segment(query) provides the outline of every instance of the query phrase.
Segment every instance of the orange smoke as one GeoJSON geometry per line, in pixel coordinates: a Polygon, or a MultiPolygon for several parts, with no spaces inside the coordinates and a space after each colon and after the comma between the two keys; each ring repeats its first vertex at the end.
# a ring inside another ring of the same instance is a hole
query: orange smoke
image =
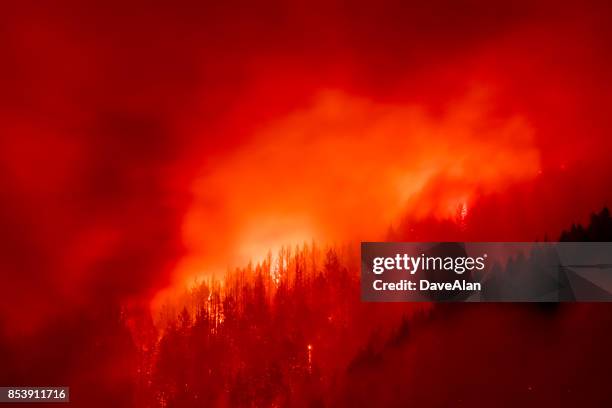
{"type": "Polygon", "coordinates": [[[319,242],[337,242],[381,239],[391,223],[407,213],[416,218],[427,217],[448,218],[467,211],[470,202],[479,194],[495,192],[512,183],[534,177],[539,169],[539,156],[529,124],[522,117],[497,117],[490,110],[491,98],[481,89],[448,106],[442,114],[434,115],[421,106],[385,104],[335,91],[324,91],[315,96],[309,105],[261,126],[249,140],[228,155],[217,157],[193,185],[194,200],[184,219],[183,238],[189,254],[179,263],[176,273],[179,283],[260,259],[282,245],[296,245],[313,239],[319,242]]]}

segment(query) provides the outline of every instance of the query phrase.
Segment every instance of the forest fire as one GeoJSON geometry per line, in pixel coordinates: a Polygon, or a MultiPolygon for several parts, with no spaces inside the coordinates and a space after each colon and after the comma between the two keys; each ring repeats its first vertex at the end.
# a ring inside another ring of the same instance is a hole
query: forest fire
{"type": "Polygon", "coordinates": [[[186,215],[183,236],[189,252],[177,272],[179,285],[194,278],[265,258],[268,252],[314,240],[322,244],[384,238],[387,227],[407,213],[415,218],[458,219],[464,224],[467,214],[467,201],[475,199],[476,194],[491,194],[503,190],[506,186],[534,179],[540,168],[539,157],[529,125],[520,117],[497,117],[487,112],[488,100],[486,96],[469,96],[448,107],[442,118],[433,118],[421,106],[381,104],[339,93],[326,92],[316,97],[312,105],[289,114],[256,130],[253,142],[235,149],[225,161],[204,172],[194,185],[194,201],[186,215]]]}
{"type": "Polygon", "coordinates": [[[611,7],[606,2],[486,1],[375,2],[229,2],[146,3],[109,0],[102,3],[15,2],[3,8],[0,77],[0,271],[4,291],[0,299],[0,386],[69,385],[71,406],[157,408],[161,407],[494,406],[504,394],[509,406],[610,405],[608,390],[612,318],[606,305],[551,306],[370,304],[359,300],[359,242],[364,241],[473,241],[608,240],[609,213],[600,209],[612,203],[612,178],[609,171],[610,32],[611,7]]]}

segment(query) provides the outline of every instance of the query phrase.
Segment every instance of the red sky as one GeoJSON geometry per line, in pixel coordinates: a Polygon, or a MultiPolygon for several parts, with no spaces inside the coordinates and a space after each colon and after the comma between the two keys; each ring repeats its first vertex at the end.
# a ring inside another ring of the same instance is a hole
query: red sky
{"type": "MultiPolygon", "coordinates": [[[[3,231],[0,260],[4,292],[0,302],[2,330],[7,342],[38,333],[74,311],[135,299],[149,301],[162,289],[193,276],[218,271],[260,256],[270,247],[307,240],[346,242],[384,238],[389,227],[405,219],[420,224],[456,217],[458,209],[466,208],[468,224],[463,237],[475,240],[529,240],[556,235],[563,228],[610,203],[612,180],[609,173],[610,11],[604,3],[433,1],[418,5],[401,2],[247,2],[212,4],[197,1],[162,5],[110,1],[98,4],[21,2],[3,6],[0,78],[0,225],[3,231]]],[[[443,230],[427,229],[420,237],[435,240],[449,239],[443,230]]]]}

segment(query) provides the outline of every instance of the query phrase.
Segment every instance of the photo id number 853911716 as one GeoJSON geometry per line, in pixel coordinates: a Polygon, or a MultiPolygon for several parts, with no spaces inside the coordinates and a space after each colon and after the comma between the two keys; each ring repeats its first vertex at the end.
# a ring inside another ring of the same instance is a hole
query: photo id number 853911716
{"type": "Polygon", "coordinates": [[[25,402],[29,403],[34,402],[69,402],[69,387],[27,387],[0,387],[0,403],[5,402],[10,402],[14,403],[19,402],[25,402]]]}

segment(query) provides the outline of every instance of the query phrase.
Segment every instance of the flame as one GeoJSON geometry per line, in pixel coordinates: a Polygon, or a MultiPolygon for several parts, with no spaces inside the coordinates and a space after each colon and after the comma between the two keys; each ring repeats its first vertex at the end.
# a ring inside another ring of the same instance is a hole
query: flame
{"type": "Polygon", "coordinates": [[[216,158],[208,164],[193,186],[194,200],[183,222],[183,237],[188,253],[176,269],[177,282],[192,281],[194,276],[204,276],[224,271],[228,268],[262,260],[267,254],[283,245],[297,245],[314,240],[322,243],[379,239],[393,221],[407,213],[414,218],[433,217],[453,219],[464,222],[468,213],[468,204],[479,194],[496,191],[512,183],[536,177],[539,170],[539,154],[533,142],[533,131],[525,119],[519,116],[499,117],[490,113],[491,97],[479,89],[449,106],[443,114],[432,115],[424,106],[380,103],[334,91],[325,91],[318,94],[310,105],[260,126],[252,135],[251,142],[242,144],[230,154],[216,158]]]}

